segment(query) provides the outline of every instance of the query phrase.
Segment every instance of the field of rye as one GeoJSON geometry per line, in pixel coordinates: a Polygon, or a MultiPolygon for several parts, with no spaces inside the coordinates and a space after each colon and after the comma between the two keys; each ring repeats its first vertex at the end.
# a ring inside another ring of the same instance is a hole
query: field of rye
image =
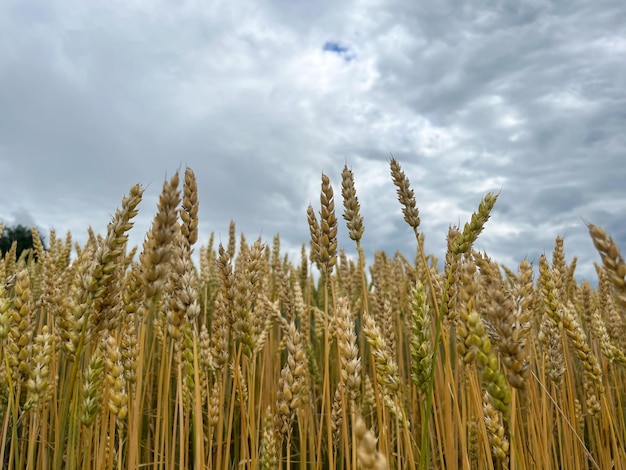
{"type": "Polygon", "coordinates": [[[487,193],[464,227],[450,227],[441,260],[425,251],[417,204],[409,180],[394,158],[389,166],[408,233],[415,236],[415,259],[397,253],[364,253],[360,241],[367,227],[360,213],[352,172],[346,167],[341,175],[341,204],[326,174],[321,177],[320,207],[306,211],[311,235],[298,261],[283,255],[278,235],[269,243],[248,240],[231,224],[227,246],[214,246],[214,236],[198,246],[198,206],[196,180],[190,169],[165,181],[155,217],[141,247],[128,247],[126,241],[144,191],[140,184],[129,189],[103,235],[92,233],[83,247],[50,232],[45,248],[34,230],[35,247],[16,259],[15,250],[7,252],[0,264],[0,467],[4,469],[460,469],[626,469],[626,266],[617,246],[601,227],[587,226],[598,253],[597,280],[579,282],[574,275],[577,258],[566,259],[562,238],[556,236],[552,253],[512,267],[502,266],[472,247],[488,220],[498,195],[487,193]],[[338,247],[337,233],[344,221],[354,246],[338,247]]]}

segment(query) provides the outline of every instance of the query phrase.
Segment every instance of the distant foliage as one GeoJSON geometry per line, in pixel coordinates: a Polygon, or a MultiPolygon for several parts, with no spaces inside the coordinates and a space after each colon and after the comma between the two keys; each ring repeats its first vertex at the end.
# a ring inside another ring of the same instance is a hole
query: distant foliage
{"type": "MultiPolygon", "coordinates": [[[[33,238],[31,229],[19,224],[12,227],[6,227],[2,230],[2,234],[0,238],[0,251],[3,257],[11,248],[13,243],[17,241],[16,259],[19,259],[23,251],[34,248],[33,238]]],[[[40,233],[40,239],[43,240],[43,237],[40,233]]]]}

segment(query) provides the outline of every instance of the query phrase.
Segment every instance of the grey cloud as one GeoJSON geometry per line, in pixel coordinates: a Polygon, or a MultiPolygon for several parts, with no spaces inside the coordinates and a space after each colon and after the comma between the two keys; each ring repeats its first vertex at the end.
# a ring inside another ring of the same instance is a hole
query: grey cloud
{"type": "MultiPolygon", "coordinates": [[[[625,247],[623,182],[625,177],[626,77],[623,60],[626,11],[618,0],[519,3],[438,1],[304,2],[267,1],[163,8],[155,4],[110,3],[97,6],[67,0],[59,3],[7,1],[0,9],[0,153],[9,184],[0,199],[8,214],[17,210],[16,200],[41,225],[84,232],[90,224],[101,231],[132,183],[148,185],[132,241],[140,242],[154,212],[163,179],[188,164],[195,170],[199,182],[202,237],[214,230],[225,238],[231,217],[249,239],[280,232],[284,247],[294,252],[307,240],[306,205],[318,207],[320,174],[324,170],[334,183],[337,210],[341,211],[340,174],[344,163],[353,168],[366,226],[364,246],[367,251],[401,249],[410,259],[415,250],[413,235],[403,220],[387,168],[390,154],[400,161],[415,190],[428,248],[442,258],[448,224],[464,224],[486,191],[501,191],[494,213],[478,242],[494,257],[512,264],[552,249],[555,235],[565,235],[567,253],[580,254],[580,272],[593,276],[592,262],[598,259],[586,233],[585,220],[602,225],[625,247]],[[347,46],[354,55],[350,61],[322,49],[328,41],[347,46]]],[[[342,228],[342,246],[353,249],[342,228]]]]}

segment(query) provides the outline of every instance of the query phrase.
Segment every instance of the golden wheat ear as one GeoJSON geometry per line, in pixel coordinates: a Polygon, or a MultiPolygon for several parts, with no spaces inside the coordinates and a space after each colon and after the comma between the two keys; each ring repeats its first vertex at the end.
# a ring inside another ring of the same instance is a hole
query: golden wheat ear
{"type": "Polygon", "coordinates": [[[359,243],[364,232],[363,218],[360,214],[360,207],[355,188],[353,172],[346,165],[343,170],[342,175],[342,195],[344,202],[344,211],[343,218],[346,220],[350,238],[358,243],[359,243]]]}
{"type": "Polygon", "coordinates": [[[612,283],[614,296],[617,302],[622,308],[626,308],[626,263],[623,258],[617,245],[603,228],[592,224],[588,224],[588,229],[594,244],[602,259],[604,269],[612,283]]]}

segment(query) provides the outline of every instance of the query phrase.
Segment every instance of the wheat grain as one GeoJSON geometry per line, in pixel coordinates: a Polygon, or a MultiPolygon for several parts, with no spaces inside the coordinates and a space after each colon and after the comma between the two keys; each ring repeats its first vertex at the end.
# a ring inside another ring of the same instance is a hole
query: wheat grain
{"type": "Polygon", "coordinates": [[[389,468],[386,458],[376,450],[376,438],[372,431],[367,429],[364,420],[360,417],[358,417],[355,426],[355,431],[357,443],[357,457],[360,470],[385,470],[389,468]]]}

